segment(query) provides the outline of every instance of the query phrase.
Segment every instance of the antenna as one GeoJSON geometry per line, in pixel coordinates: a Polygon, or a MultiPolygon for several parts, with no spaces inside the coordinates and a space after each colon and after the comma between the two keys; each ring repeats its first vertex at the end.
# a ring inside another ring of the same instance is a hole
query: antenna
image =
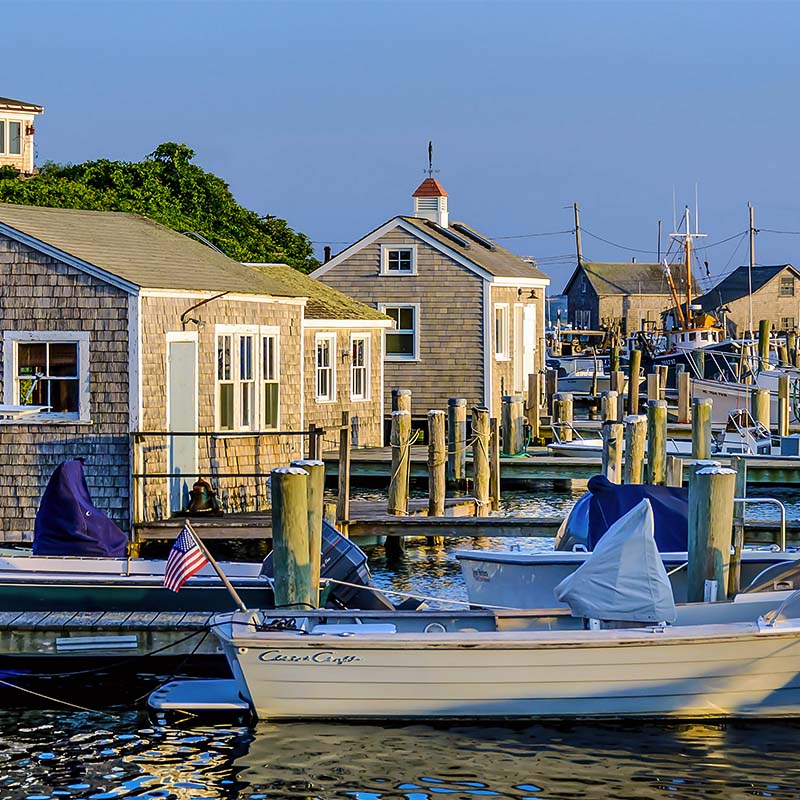
{"type": "Polygon", "coordinates": [[[433,174],[437,174],[441,170],[433,169],[432,162],[433,164],[433,146],[432,141],[429,141],[428,146],[428,160],[429,164],[427,169],[422,171],[427,174],[429,178],[432,178],[433,174]]]}
{"type": "Polygon", "coordinates": [[[699,224],[698,201],[698,184],[696,181],[695,186],[695,234],[699,234],[699,224]]]}

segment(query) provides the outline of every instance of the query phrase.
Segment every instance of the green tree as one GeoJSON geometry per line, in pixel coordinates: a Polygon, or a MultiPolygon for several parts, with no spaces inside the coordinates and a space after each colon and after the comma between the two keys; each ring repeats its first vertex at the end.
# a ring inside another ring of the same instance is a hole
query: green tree
{"type": "Polygon", "coordinates": [[[311,242],[304,234],[292,230],[285,220],[270,216],[262,217],[238,204],[225,181],[192,163],[195,153],[187,145],[168,142],[160,145],[140,162],[126,162],[103,159],[73,165],[48,163],[32,177],[24,178],[9,170],[0,170],[0,201],[39,206],[125,212],[141,214],[175,230],[200,234],[231,258],[241,261],[286,263],[306,273],[320,264],[314,257],[311,242]]]}

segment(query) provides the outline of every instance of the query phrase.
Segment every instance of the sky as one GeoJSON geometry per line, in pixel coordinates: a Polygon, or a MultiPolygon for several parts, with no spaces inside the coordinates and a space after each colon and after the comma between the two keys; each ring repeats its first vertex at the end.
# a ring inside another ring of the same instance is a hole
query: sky
{"type": "Polygon", "coordinates": [[[558,293],[575,267],[572,203],[580,204],[584,259],[611,261],[656,261],[658,220],[666,243],[673,226],[673,208],[694,207],[696,188],[709,286],[748,258],[748,201],[755,207],[756,264],[800,263],[800,203],[797,162],[800,115],[800,2],[653,2],[462,0],[181,2],[85,1],[3,3],[3,28],[20,34],[4,38],[1,95],[44,105],[45,113],[36,123],[37,161],[79,162],[97,158],[138,160],[166,140],[186,143],[197,152],[196,162],[226,180],[240,203],[263,214],[276,215],[310,237],[319,256],[326,242],[337,252],[395,215],[412,212],[411,194],[425,175],[428,140],[433,140],[436,176],[448,192],[451,219],[465,221],[518,254],[534,256],[558,293]]]}

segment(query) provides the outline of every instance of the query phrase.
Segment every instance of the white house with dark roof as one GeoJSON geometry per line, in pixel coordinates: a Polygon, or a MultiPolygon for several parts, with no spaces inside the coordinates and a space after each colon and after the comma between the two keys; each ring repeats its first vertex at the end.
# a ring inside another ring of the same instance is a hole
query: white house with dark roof
{"type": "Polygon", "coordinates": [[[392,387],[411,388],[415,415],[446,408],[448,397],[464,397],[472,405],[486,405],[492,414],[499,414],[502,395],[524,392],[528,374],[544,367],[544,296],[550,279],[534,265],[527,263],[467,224],[450,220],[447,194],[438,181],[429,176],[413,193],[413,215],[393,217],[317,269],[312,276],[387,314],[396,324],[385,336],[385,396],[388,401],[392,387]]]}
{"type": "Polygon", "coordinates": [[[35,117],[43,113],[45,109],[40,105],[7,98],[0,97],[0,167],[7,166],[13,167],[23,174],[31,174],[34,170],[35,148],[34,150],[35,117]]]}

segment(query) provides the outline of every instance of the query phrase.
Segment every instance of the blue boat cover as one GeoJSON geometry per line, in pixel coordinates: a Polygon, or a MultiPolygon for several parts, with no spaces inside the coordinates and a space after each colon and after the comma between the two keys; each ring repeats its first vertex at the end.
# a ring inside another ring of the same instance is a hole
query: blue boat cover
{"type": "Polygon", "coordinates": [[[61,463],[52,474],[44,493],[35,521],[33,551],[35,555],[62,556],[125,557],[128,539],[126,534],[107,516],[93,506],[85,479],[82,460],[69,460],[61,463]]]}
{"type": "Polygon", "coordinates": [[[654,536],[659,552],[685,552],[688,548],[688,488],[667,487],[639,484],[619,485],[611,482],[604,476],[598,475],[589,479],[587,487],[590,493],[587,549],[593,550],[601,538],[615,522],[634,508],[644,499],[650,500],[654,522],[654,536]]]}

